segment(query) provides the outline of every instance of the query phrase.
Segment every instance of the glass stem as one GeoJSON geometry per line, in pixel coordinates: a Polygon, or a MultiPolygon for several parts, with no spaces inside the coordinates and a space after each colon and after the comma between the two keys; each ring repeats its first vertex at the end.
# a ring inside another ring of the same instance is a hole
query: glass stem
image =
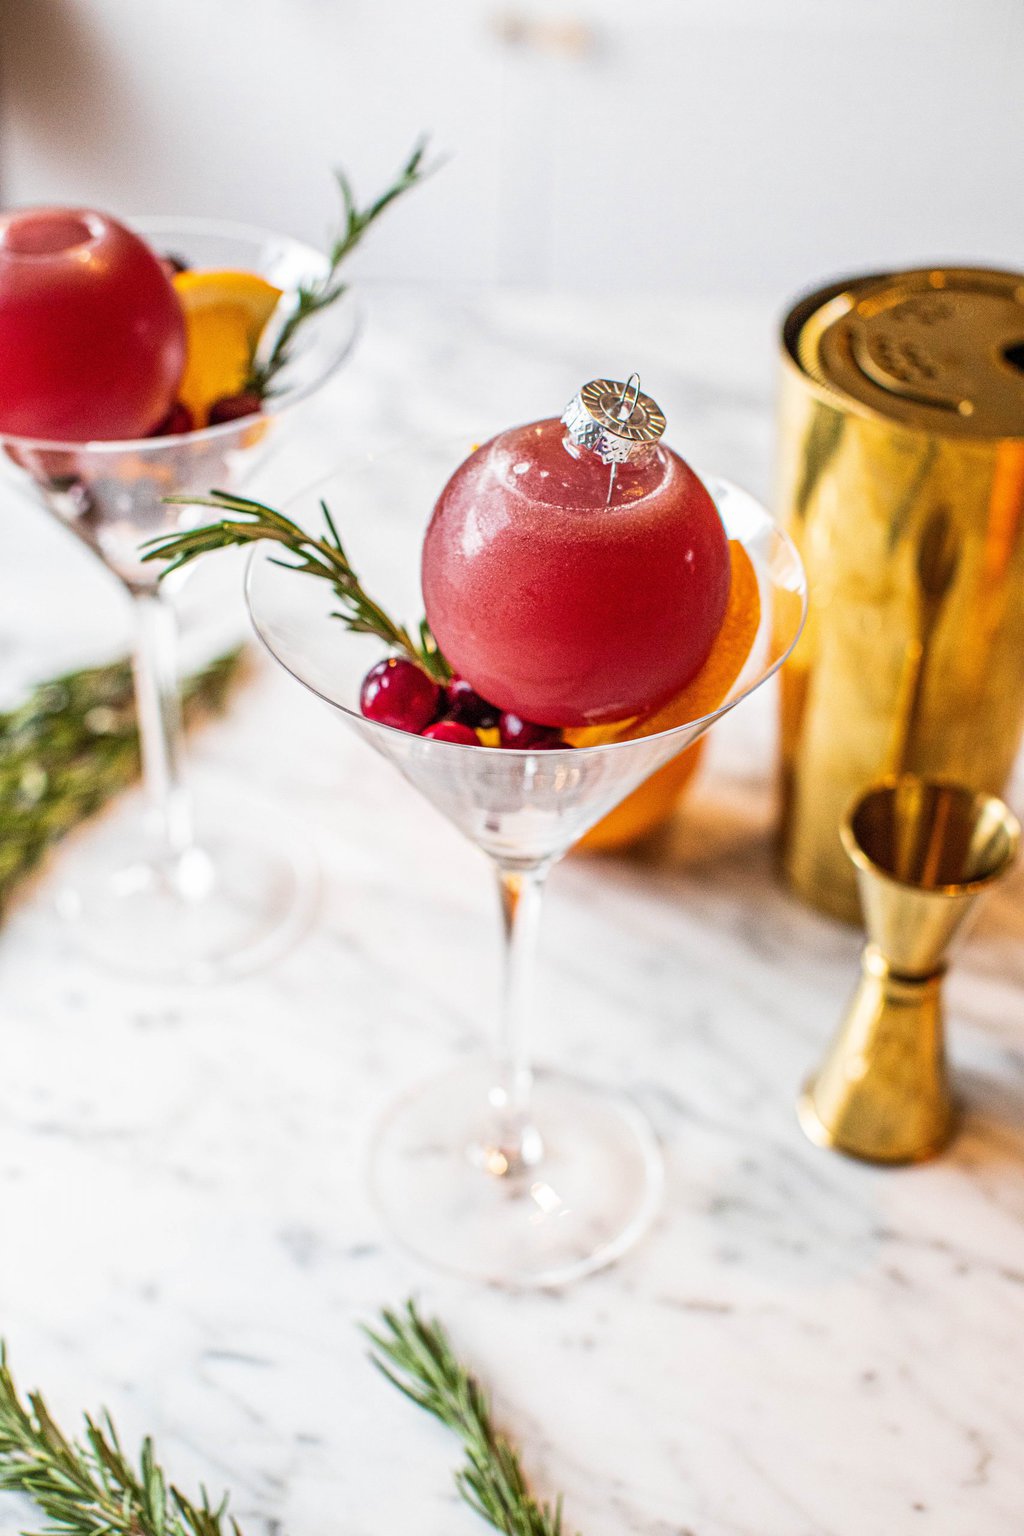
{"type": "Polygon", "coordinates": [[[183,730],[180,688],[177,669],[177,620],[172,606],[157,592],[135,592],[136,638],[133,665],[144,785],[158,825],[164,852],[170,861],[177,861],[193,846],[192,801],[182,780],[183,730]]]}
{"type": "Polygon", "coordinates": [[[490,1146],[485,1149],[484,1163],[490,1172],[505,1176],[520,1173],[537,1163],[542,1151],[540,1136],[531,1120],[532,1075],[526,1037],[532,1009],[537,937],[547,868],[511,869],[498,865],[498,878],[504,942],[504,970],[495,1055],[496,1072],[489,1096],[493,1116],[490,1146]]]}

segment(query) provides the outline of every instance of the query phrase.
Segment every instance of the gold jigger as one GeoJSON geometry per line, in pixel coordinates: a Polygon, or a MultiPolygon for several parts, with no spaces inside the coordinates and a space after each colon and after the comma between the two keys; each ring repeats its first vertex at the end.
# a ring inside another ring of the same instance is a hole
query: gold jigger
{"type": "Polygon", "coordinates": [[[811,1141],[866,1160],[888,1163],[918,1162],[936,1154],[948,1140],[954,1119],[946,1065],[941,990],[948,950],[974,910],[980,894],[1005,874],[1016,857],[1020,835],[1019,823],[1001,799],[954,784],[907,775],[878,781],[854,802],[841,830],[845,851],[854,864],[868,940],[862,955],[862,977],[839,1031],[820,1070],[807,1084],[797,1106],[801,1125],[811,1141]]]}

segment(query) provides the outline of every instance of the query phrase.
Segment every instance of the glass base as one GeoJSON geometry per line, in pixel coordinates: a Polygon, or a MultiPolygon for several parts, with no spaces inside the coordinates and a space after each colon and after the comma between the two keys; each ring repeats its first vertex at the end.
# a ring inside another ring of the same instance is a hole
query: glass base
{"type": "Polygon", "coordinates": [[[369,1184],[375,1205],[394,1237],[420,1259],[448,1272],[509,1287],[541,1287],[561,1285],[612,1263],[641,1237],[659,1206],[663,1184],[663,1163],[653,1132],[640,1111],[621,1094],[549,1070],[535,1073],[532,1119],[541,1140],[539,1159],[521,1173],[499,1175],[487,1171],[482,1157],[491,1074],[486,1063],[474,1063],[414,1087],[385,1113],[370,1144],[369,1184]]]}
{"type": "Polygon", "coordinates": [[[292,830],[270,831],[276,819],[268,807],[252,808],[225,796],[220,816],[204,795],[195,846],[174,860],[162,856],[147,812],[141,811],[76,837],[63,856],[57,908],[73,927],[80,949],[106,969],[129,978],[159,982],[207,983],[246,974],[278,958],[304,931],[313,915],[319,878],[312,855],[292,830]]]}

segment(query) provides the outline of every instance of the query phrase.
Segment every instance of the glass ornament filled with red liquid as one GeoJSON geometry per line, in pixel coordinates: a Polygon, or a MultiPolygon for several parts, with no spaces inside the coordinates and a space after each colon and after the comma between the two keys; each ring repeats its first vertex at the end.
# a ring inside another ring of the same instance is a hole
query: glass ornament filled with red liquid
{"type": "Polygon", "coordinates": [[[704,665],[723,621],[731,581],[727,536],[712,497],[683,459],[660,441],[666,418],[633,375],[624,385],[603,378],[584,385],[562,415],[506,430],[474,451],[453,474],[438,499],[425,540],[422,564],[423,597],[429,626],[452,669],[496,708],[541,725],[566,729],[646,715],[677,694],[704,665]]]}

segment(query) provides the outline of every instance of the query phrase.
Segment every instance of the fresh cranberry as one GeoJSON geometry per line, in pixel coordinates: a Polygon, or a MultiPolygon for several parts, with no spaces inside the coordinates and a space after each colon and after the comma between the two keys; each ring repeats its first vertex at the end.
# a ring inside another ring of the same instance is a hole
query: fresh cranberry
{"type": "Polygon", "coordinates": [[[455,720],[446,719],[433,724],[420,733],[425,739],[438,740],[463,745],[480,745],[477,735],[468,725],[455,720]]]}
{"type": "Polygon", "coordinates": [[[436,717],[442,698],[442,690],[413,661],[399,657],[389,657],[375,664],[367,674],[361,686],[360,707],[363,715],[374,721],[416,734],[420,733],[436,717]]]}
{"type": "Polygon", "coordinates": [[[171,410],[158,426],[153,430],[153,436],[176,435],[183,434],[194,430],[195,423],[191,412],[188,407],[179,401],[175,403],[171,410]]]}
{"type": "Polygon", "coordinates": [[[500,745],[504,748],[539,750],[551,750],[561,748],[566,746],[559,729],[530,722],[511,712],[502,712],[499,721],[500,745]]]}
{"type": "Polygon", "coordinates": [[[247,391],[235,395],[222,397],[214,402],[209,409],[208,419],[210,426],[233,421],[259,413],[262,409],[262,401],[259,395],[252,391],[247,391]]]}
{"type": "Polygon", "coordinates": [[[500,711],[480,695],[465,678],[455,677],[447,686],[447,711],[451,719],[473,727],[484,728],[492,728],[498,725],[500,711]]]}

